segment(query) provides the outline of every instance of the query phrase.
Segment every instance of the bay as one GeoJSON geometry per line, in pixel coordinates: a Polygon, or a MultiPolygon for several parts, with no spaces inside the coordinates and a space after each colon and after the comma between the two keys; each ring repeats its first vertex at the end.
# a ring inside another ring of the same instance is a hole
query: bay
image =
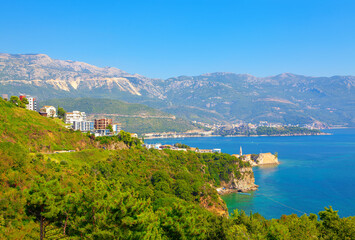
{"type": "Polygon", "coordinates": [[[280,165],[275,167],[253,167],[256,183],[260,188],[249,195],[233,193],[222,197],[226,203],[231,214],[236,209],[244,210],[246,213],[257,212],[269,219],[278,218],[283,214],[294,214],[301,215],[305,213],[317,213],[330,205],[339,212],[340,217],[355,216],[355,129],[338,129],[326,131],[334,134],[323,136],[301,136],[279,137],[218,137],[162,139],[151,139],[144,142],[149,143],[173,144],[178,142],[202,149],[220,148],[223,152],[231,154],[239,153],[240,146],[242,146],[243,154],[254,153],[277,152],[279,157],[280,165]]]}

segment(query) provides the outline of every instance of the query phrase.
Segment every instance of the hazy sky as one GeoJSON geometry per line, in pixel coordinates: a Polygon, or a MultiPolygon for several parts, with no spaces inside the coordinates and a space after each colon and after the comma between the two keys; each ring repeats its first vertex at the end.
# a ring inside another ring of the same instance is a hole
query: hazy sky
{"type": "Polygon", "coordinates": [[[137,73],[151,77],[164,78],[181,75],[197,75],[203,73],[220,71],[252,74],[258,76],[267,76],[285,72],[319,76],[342,75],[355,75],[355,0],[349,0],[170,0],[160,0],[91,1],[61,0],[30,1],[0,0],[0,52],[11,53],[45,53],[53,58],[81,61],[100,66],[113,66],[131,73],[137,73]]]}

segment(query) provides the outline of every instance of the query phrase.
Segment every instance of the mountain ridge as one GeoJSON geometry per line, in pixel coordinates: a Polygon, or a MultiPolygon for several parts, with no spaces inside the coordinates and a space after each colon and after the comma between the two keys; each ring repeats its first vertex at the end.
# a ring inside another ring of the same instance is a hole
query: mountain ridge
{"type": "Polygon", "coordinates": [[[138,74],[130,74],[117,68],[108,67],[102,68],[85,63],[68,60],[55,60],[44,54],[17,55],[5,54],[0,54],[0,87],[1,93],[17,94],[22,93],[35,95],[44,100],[52,98],[77,97],[109,98],[144,104],[190,120],[206,122],[224,122],[231,123],[241,121],[256,123],[260,121],[266,121],[287,124],[313,124],[318,121],[330,126],[355,126],[355,111],[353,107],[355,103],[355,76],[312,77],[290,73],[284,73],[267,77],[258,77],[248,74],[240,74],[225,72],[206,73],[196,76],[181,76],[164,79],[156,79],[148,78],[138,74]]]}

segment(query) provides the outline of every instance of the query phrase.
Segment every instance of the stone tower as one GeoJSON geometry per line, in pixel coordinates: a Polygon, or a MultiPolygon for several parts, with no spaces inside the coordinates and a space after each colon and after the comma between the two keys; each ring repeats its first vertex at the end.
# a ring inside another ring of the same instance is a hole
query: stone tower
{"type": "Polygon", "coordinates": [[[240,156],[242,156],[242,147],[240,145],[240,156]]]}

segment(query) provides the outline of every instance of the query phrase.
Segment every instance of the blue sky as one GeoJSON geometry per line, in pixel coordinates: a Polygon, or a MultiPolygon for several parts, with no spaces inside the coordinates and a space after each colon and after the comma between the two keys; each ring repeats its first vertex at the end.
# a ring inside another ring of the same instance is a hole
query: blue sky
{"type": "Polygon", "coordinates": [[[316,76],[355,75],[355,0],[214,0],[171,0],[79,1],[75,0],[45,1],[34,1],[0,0],[0,52],[13,53],[45,53],[53,58],[81,61],[100,66],[113,66],[131,73],[137,73],[151,77],[163,78],[182,75],[198,75],[203,73],[220,71],[252,74],[258,76],[268,76],[286,72],[316,76]]]}

